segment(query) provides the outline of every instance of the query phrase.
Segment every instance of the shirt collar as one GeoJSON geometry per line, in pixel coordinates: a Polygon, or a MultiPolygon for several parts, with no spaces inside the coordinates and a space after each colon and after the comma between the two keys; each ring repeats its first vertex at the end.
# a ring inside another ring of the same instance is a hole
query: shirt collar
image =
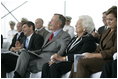
{"type": "Polygon", "coordinates": [[[45,27],[40,27],[42,28],[36,28],[35,30],[39,31],[43,29],[45,27]]]}
{"type": "Polygon", "coordinates": [[[33,34],[33,33],[29,36],[27,36],[27,39],[30,40],[30,39],[33,34]]]}
{"type": "Polygon", "coordinates": [[[18,35],[22,34],[20,33],[22,32],[18,32],[18,35]]]}
{"type": "Polygon", "coordinates": [[[60,29],[58,30],[54,32],[53,31],[54,37],[63,29],[60,29]]]}

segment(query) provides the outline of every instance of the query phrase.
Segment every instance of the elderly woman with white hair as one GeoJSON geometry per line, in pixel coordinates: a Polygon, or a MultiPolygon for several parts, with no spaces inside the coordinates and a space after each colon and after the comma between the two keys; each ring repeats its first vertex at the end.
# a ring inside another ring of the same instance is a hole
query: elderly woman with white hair
{"type": "MultiPolygon", "coordinates": [[[[106,15],[107,19],[107,23],[109,27],[101,37],[100,42],[100,43],[97,47],[96,51],[93,53],[87,52],[82,55],[84,55],[83,58],[78,61],[77,68],[77,72],[74,72],[74,65],[72,68],[70,76],[72,78],[89,78],[91,74],[101,71],[102,71],[102,67],[108,62],[113,60],[113,55],[116,51],[117,53],[117,8],[118,7],[114,6],[109,9],[108,10],[106,14],[107,16],[106,15]]],[[[104,73],[104,77],[117,77],[117,73],[115,73],[115,72],[107,72],[105,73],[104,73]],[[107,76],[105,76],[106,73],[107,76]]],[[[117,72],[117,65],[116,67],[114,66],[115,67],[114,70],[115,71],[116,68],[116,71],[117,72]]]]}
{"type": "Polygon", "coordinates": [[[86,15],[82,15],[84,16],[80,16],[78,21],[77,22],[76,27],[76,31],[77,35],[71,39],[71,40],[67,46],[65,50],[66,51],[62,53],[64,54],[60,56],[58,53],[51,56],[51,61],[50,61],[47,63],[43,65],[42,72],[42,78],[59,78],[64,74],[71,70],[73,62],[74,62],[74,54],[82,54],[84,52],[94,52],[96,48],[96,44],[94,38],[91,34],[94,30],[95,29],[93,21],[91,17],[86,15]]]}

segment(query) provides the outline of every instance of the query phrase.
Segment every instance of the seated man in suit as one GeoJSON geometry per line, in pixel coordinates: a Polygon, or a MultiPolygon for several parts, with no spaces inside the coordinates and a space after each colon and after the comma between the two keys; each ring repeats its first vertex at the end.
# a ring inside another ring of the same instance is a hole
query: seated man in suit
{"type": "Polygon", "coordinates": [[[74,61],[74,54],[82,54],[84,52],[94,52],[96,48],[96,45],[94,37],[90,34],[94,29],[94,24],[91,17],[90,16],[82,15],[84,16],[80,16],[79,20],[77,22],[76,26],[76,30],[77,36],[76,36],[73,38],[71,40],[67,46],[67,47],[63,53],[65,54],[63,55],[55,54],[51,56],[51,60],[53,61],[50,61],[50,62],[43,65],[42,72],[42,78],[59,78],[64,74],[70,71],[73,63],[74,61]]]}
{"type": "Polygon", "coordinates": [[[45,29],[45,27],[43,25],[44,22],[43,21],[41,18],[37,18],[35,21],[35,32],[38,34],[42,35],[44,38],[44,40],[49,32],[45,29]]]}
{"type": "Polygon", "coordinates": [[[37,55],[31,54],[30,52],[22,51],[22,52],[19,57],[17,63],[15,71],[15,76],[13,77],[19,77],[17,78],[24,77],[29,77],[29,72],[33,72],[35,73],[41,71],[42,69],[43,64],[49,61],[52,54],[53,55],[55,53],[57,53],[61,55],[62,55],[64,50],[65,50],[66,46],[71,38],[69,34],[68,33],[63,31],[63,28],[65,24],[65,17],[63,15],[59,14],[54,14],[54,15],[51,20],[50,24],[53,28],[53,33],[49,33],[45,39],[44,43],[41,49],[42,50],[38,50],[37,55]]]}
{"type": "MultiPolygon", "coordinates": [[[[1,72],[2,72],[2,75],[1,76],[2,76],[2,79],[3,77],[6,77],[6,72],[11,72],[12,70],[14,70],[15,66],[16,65],[17,59],[18,56],[15,55],[10,53],[3,53],[1,54],[1,72]]],[[[17,23],[17,31],[19,32],[15,34],[15,36],[13,37],[12,42],[9,48],[10,51],[13,51],[15,53],[18,50],[18,42],[19,44],[23,42],[24,33],[22,32],[22,23],[20,22],[17,23]],[[17,42],[17,45],[16,45],[16,42],[17,42]],[[17,46],[17,47],[16,47],[17,46]],[[16,50],[17,49],[17,50],[16,50]]]]}
{"type": "MultiPolygon", "coordinates": [[[[28,50],[33,50],[31,51],[36,50],[37,50],[41,48],[43,44],[44,40],[43,37],[38,34],[35,34],[34,32],[35,28],[34,23],[33,23],[29,21],[29,22],[24,23],[22,27],[22,25],[20,25],[21,28],[20,29],[21,31],[23,26],[23,32],[25,36],[23,37],[22,42],[19,42],[23,44],[21,44],[20,45],[18,41],[15,41],[15,38],[16,38],[18,37],[16,35],[13,40],[14,40],[15,43],[15,46],[13,43],[13,46],[10,46],[10,50],[14,52],[19,51],[22,47],[28,50]],[[29,43],[26,43],[26,39],[27,37],[29,41],[27,42],[29,43]]],[[[1,62],[2,64],[2,69],[4,69],[4,72],[10,72],[14,70],[15,68],[18,56],[13,54],[7,53],[9,54],[3,54],[2,57],[1,61],[2,60],[1,62]]],[[[20,39],[22,38],[20,37],[18,38],[20,39]]],[[[6,75],[5,73],[4,75],[6,75]]]]}
{"type": "Polygon", "coordinates": [[[104,24],[104,25],[99,28],[98,29],[98,34],[100,34],[100,35],[104,33],[108,28],[108,26],[106,20],[106,15],[107,17],[106,12],[107,11],[103,12],[103,15],[102,20],[104,24]]]}
{"type": "Polygon", "coordinates": [[[103,33],[105,33],[105,32],[108,28],[108,26],[106,20],[106,12],[107,11],[103,12],[102,20],[104,24],[103,26],[99,27],[97,32],[93,32],[93,36],[94,36],[96,40],[96,44],[97,42],[99,45],[100,39],[103,33]]]}

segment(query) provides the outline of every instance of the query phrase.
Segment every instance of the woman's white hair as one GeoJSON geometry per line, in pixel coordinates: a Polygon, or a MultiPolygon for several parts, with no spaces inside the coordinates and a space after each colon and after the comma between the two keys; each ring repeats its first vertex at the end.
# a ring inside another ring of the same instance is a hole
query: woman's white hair
{"type": "Polygon", "coordinates": [[[90,16],[86,15],[79,16],[79,19],[82,20],[82,25],[85,29],[86,32],[91,33],[92,33],[95,28],[95,26],[93,20],[90,16]]]}

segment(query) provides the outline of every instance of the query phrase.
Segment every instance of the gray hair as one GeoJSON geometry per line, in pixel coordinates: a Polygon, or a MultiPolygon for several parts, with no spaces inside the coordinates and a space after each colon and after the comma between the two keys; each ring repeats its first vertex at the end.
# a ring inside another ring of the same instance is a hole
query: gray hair
{"type": "Polygon", "coordinates": [[[91,33],[92,33],[95,28],[95,26],[93,20],[90,16],[86,15],[79,16],[79,19],[82,20],[82,26],[85,28],[86,32],[91,33]]]}

